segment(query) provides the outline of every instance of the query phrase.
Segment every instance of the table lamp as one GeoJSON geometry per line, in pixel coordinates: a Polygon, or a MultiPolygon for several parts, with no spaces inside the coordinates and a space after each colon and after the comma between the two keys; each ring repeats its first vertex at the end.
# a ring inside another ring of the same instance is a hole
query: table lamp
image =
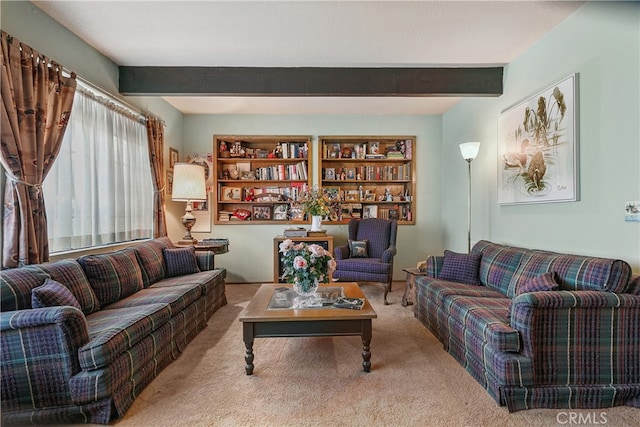
{"type": "Polygon", "coordinates": [[[202,165],[194,163],[176,163],[174,166],[173,178],[172,201],[185,201],[187,202],[185,215],[181,218],[183,226],[185,227],[185,236],[176,244],[181,245],[194,245],[199,241],[191,236],[191,229],[196,222],[196,218],[192,215],[192,201],[203,201],[207,200],[205,178],[205,170],[202,165]]]}

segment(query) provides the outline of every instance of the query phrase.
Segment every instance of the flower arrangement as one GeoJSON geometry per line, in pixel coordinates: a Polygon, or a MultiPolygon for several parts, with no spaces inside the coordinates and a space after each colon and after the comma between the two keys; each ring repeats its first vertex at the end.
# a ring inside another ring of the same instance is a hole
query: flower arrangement
{"type": "Polygon", "coordinates": [[[317,187],[315,187],[304,193],[301,198],[299,198],[297,202],[306,214],[313,216],[326,216],[330,214],[330,206],[332,202],[331,198],[326,194],[321,193],[317,187]]]}
{"type": "Polygon", "coordinates": [[[282,277],[290,283],[297,283],[304,288],[304,286],[312,287],[319,283],[324,283],[328,282],[330,273],[335,271],[336,263],[330,253],[321,246],[316,244],[307,244],[303,242],[295,243],[289,238],[279,244],[279,252],[283,254],[284,271],[282,277]]]}

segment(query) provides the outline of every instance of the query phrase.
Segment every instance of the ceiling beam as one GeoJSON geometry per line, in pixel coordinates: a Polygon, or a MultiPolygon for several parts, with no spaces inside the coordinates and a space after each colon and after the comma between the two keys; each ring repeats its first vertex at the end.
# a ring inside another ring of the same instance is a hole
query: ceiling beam
{"type": "Polygon", "coordinates": [[[477,96],[500,96],[503,92],[503,67],[395,68],[336,68],[314,67],[163,67],[153,66],[145,67],[119,66],[119,92],[125,95],[186,96],[340,96],[348,97],[369,96],[383,97],[388,96],[406,97],[477,96]]]}

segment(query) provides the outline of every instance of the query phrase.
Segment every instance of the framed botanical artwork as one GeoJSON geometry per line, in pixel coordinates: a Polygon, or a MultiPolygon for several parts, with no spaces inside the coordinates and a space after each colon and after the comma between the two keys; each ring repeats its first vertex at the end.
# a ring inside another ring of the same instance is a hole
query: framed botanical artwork
{"type": "Polygon", "coordinates": [[[517,204],[578,201],[578,168],[577,83],[578,75],[574,74],[564,79],[501,113],[498,119],[498,204],[517,204]]]}
{"type": "Polygon", "coordinates": [[[165,188],[166,194],[172,194],[173,180],[173,170],[166,170],[166,177],[165,188]]]}
{"type": "Polygon", "coordinates": [[[287,220],[288,218],[288,204],[278,204],[274,205],[273,215],[273,219],[276,220],[287,220]]]}
{"type": "Polygon", "coordinates": [[[253,207],[252,218],[255,220],[271,220],[272,216],[272,207],[269,205],[254,205],[253,207]]]}
{"type": "Polygon", "coordinates": [[[174,165],[179,162],[179,151],[171,147],[169,149],[169,169],[173,169],[174,165]]]}

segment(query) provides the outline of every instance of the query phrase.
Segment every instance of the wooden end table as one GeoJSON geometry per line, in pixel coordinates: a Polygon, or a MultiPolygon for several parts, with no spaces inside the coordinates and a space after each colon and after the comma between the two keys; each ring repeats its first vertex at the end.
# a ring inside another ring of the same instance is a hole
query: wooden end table
{"type": "Polygon", "coordinates": [[[407,273],[406,278],[405,290],[401,302],[401,306],[405,307],[409,305],[413,305],[415,301],[415,284],[416,278],[422,276],[426,275],[426,272],[418,270],[417,268],[407,268],[402,270],[407,273]]]}
{"type": "Polygon", "coordinates": [[[372,337],[372,319],[377,318],[376,313],[360,289],[356,282],[322,284],[321,287],[342,287],[346,297],[365,298],[365,304],[361,310],[328,307],[295,309],[268,309],[269,304],[276,288],[287,287],[292,287],[286,284],[263,284],[240,315],[239,319],[243,324],[243,340],[246,348],[245,359],[246,364],[245,369],[247,375],[253,375],[254,363],[253,343],[255,338],[284,337],[343,336],[361,336],[363,345],[362,356],[363,360],[362,364],[364,372],[370,372],[371,366],[370,342],[372,337]]]}

